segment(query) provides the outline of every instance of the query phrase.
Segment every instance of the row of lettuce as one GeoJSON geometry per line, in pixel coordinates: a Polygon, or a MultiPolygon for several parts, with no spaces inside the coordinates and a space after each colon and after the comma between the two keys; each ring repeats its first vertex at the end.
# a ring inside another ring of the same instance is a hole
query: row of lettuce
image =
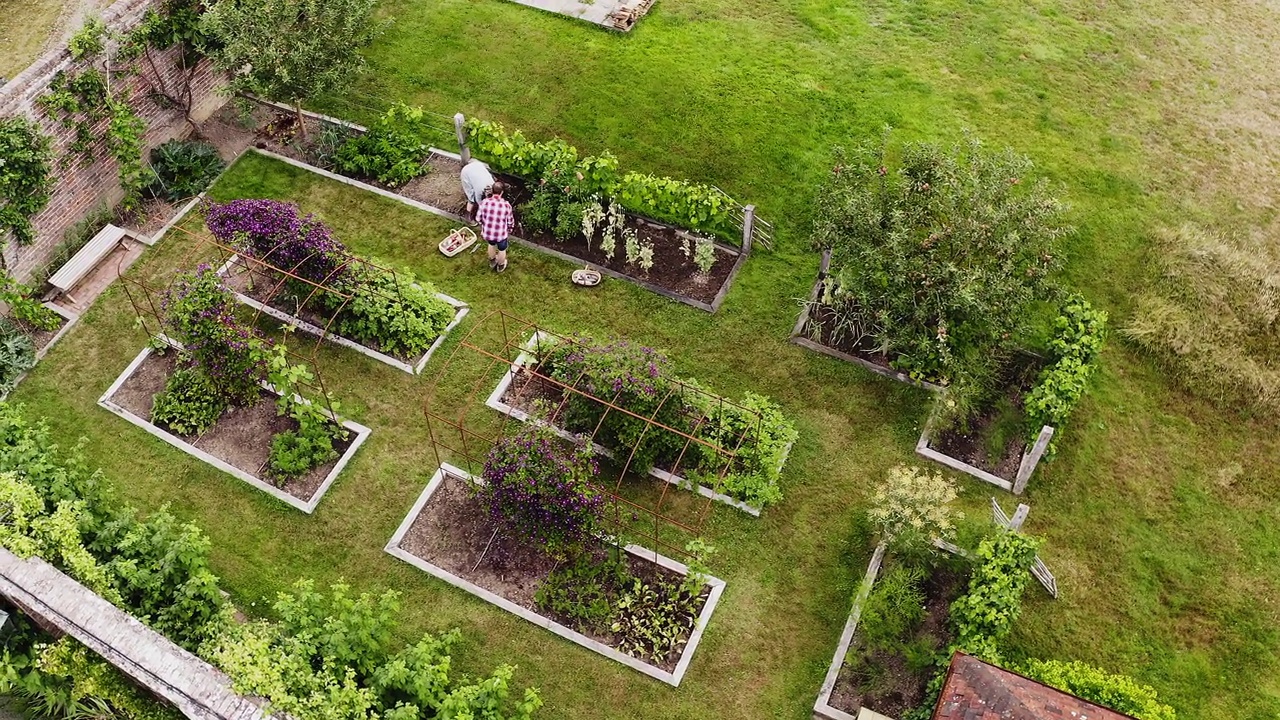
{"type": "MultiPolygon", "coordinates": [[[[558,138],[542,141],[528,139],[521,130],[509,131],[499,123],[471,117],[465,125],[469,150],[497,171],[527,181],[537,198],[530,207],[552,206],[542,229],[549,230],[557,226],[580,228],[584,206],[591,202],[606,204],[616,203],[628,212],[719,237],[727,242],[740,242],[741,225],[735,224],[735,204],[728,195],[709,185],[621,169],[618,159],[609,150],[583,157],[575,147],[558,138]]],[[[426,160],[438,119],[419,108],[396,103],[364,132],[346,138],[328,160],[341,173],[374,180],[395,188],[427,172],[426,160]]]]}
{"type": "MultiPolygon", "coordinates": [[[[0,510],[9,518],[0,527],[0,544],[20,557],[39,556],[173,641],[229,673],[238,693],[266,698],[271,712],[296,718],[367,719],[485,718],[491,720],[528,720],[542,704],[535,689],[513,690],[514,667],[503,664],[484,677],[461,677],[451,671],[451,650],[460,638],[456,630],[404,644],[397,640],[395,617],[400,604],[395,592],[355,595],[342,583],[322,592],[305,579],[277,598],[271,620],[238,621],[209,566],[210,540],[193,524],[180,522],[165,507],[145,517],[119,501],[100,472],[90,468],[78,448],[67,450],[54,444],[44,423],[26,418],[21,408],[0,404],[0,510]]],[[[0,695],[15,696],[39,715],[68,717],[89,714],[133,720],[176,718],[176,712],[155,702],[103,660],[70,638],[53,639],[19,614],[0,660],[0,695]]]]}

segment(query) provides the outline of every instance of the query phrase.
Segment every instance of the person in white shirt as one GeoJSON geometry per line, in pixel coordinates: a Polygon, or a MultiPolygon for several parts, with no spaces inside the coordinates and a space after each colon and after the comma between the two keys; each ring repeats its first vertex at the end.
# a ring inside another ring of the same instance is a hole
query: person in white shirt
{"type": "Polygon", "coordinates": [[[467,217],[474,222],[476,211],[480,203],[484,200],[495,181],[487,166],[479,160],[472,158],[463,168],[460,175],[462,187],[467,200],[467,217]]]}

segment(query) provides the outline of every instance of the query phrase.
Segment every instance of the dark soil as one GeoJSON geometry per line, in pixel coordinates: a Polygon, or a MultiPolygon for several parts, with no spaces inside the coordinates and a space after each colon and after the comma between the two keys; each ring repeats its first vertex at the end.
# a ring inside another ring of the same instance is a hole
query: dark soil
{"type": "Polygon", "coordinates": [[[816,303],[811,309],[809,319],[802,332],[804,337],[820,344],[867,361],[892,372],[899,372],[891,366],[892,357],[871,347],[866,343],[860,343],[844,334],[837,339],[835,335],[835,312],[828,306],[816,303]]]}
{"type": "Polygon", "coordinates": [[[579,233],[569,240],[558,240],[548,233],[536,233],[523,226],[519,206],[531,198],[532,193],[523,179],[501,174],[500,179],[511,187],[506,196],[515,209],[516,224],[515,235],[537,245],[566,254],[599,267],[605,267],[637,280],[655,285],[683,297],[710,304],[727,281],[740,254],[716,245],[715,256],[716,260],[708,274],[699,273],[691,258],[686,258],[683,251],[684,239],[694,236],[676,228],[628,214],[624,227],[633,229],[641,241],[647,241],[653,244],[653,268],[646,274],[637,266],[627,264],[622,241],[618,239],[614,257],[610,261],[599,246],[600,230],[590,242],[579,233]]]}
{"type": "Polygon", "coordinates": [[[460,216],[465,216],[467,200],[463,194],[460,180],[461,162],[452,158],[432,153],[428,161],[430,170],[427,174],[412,180],[397,190],[399,194],[460,216]]]}
{"type": "Polygon", "coordinates": [[[38,352],[46,348],[56,335],[69,321],[61,315],[58,315],[59,322],[58,326],[51,330],[35,330],[28,333],[32,340],[35,350],[38,352]]]}
{"type": "MultiPolygon", "coordinates": [[[[900,717],[907,711],[918,706],[924,701],[927,686],[936,669],[933,663],[918,669],[912,669],[904,652],[900,650],[887,651],[868,647],[856,631],[828,704],[856,716],[862,706],[890,717],[900,717]]],[[[918,643],[932,647],[936,651],[943,651],[952,638],[948,625],[949,606],[967,589],[968,572],[955,563],[943,560],[924,580],[925,616],[920,625],[910,637],[903,638],[903,644],[918,643]]],[[[892,560],[888,560],[880,572],[888,570],[892,560]]]]}
{"type": "MultiPolygon", "coordinates": [[[[226,285],[233,290],[275,309],[289,314],[319,328],[329,328],[329,334],[336,335],[337,320],[331,315],[325,315],[309,306],[303,306],[300,310],[298,304],[282,296],[283,290],[273,292],[279,282],[279,278],[268,275],[266,271],[256,269],[251,270],[242,263],[236,263],[224,277],[226,285]]],[[[400,350],[393,352],[386,351],[378,345],[370,345],[364,342],[341,336],[346,339],[406,363],[416,363],[422,356],[411,356],[400,350]]]]}
{"type": "Polygon", "coordinates": [[[1043,358],[1019,354],[1001,379],[1005,390],[963,428],[959,426],[941,430],[930,441],[930,448],[1011,482],[1015,479],[1027,446],[1028,436],[1022,411],[1024,396],[1033,386],[1044,364],[1043,358]],[[993,445],[1001,448],[993,451],[993,445]]]}
{"type": "MultiPolygon", "coordinates": [[[[401,547],[412,554],[521,606],[569,626],[573,625],[572,621],[536,607],[534,598],[539,586],[556,568],[556,562],[544,554],[503,535],[491,519],[487,510],[474,496],[466,481],[446,475],[401,541],[401,547]]],[[[659,579],[679,583],[684,577],[647,560],[627,553],[626,556],[631,574],[648,582],[659,579]]],[[[684,643],[658,667],[668,671],[674,670],[684,643]]],[[[608,634],[583,633],[611,647],[617,647],[617,641],[608,634]]],[[[603,544],[592,551],[602,556],[608,549],[603,544]]],[[[695,613],[700,613],[707,596],[705,592],[695,613]]]]}
{"type": "MultiPolygon", "coordinates": [[[[279,433],[297,430],[298,424],[290,417],[277,415],[275,402],[277,397],[264,389],[258,401],[250,406],[229,408],[202,436],[182,436],[166,428],[162,428],[202,450],[253,476],[268,482],[265,469],[270,453],[272,438],[279,433]]],[[[153,352],[109,399],[139,417],[150,419],[155,395],[162,391],[176,366],[176,353],[171,351],[161,355],[153,352]]],[[[281,490],[308,503],[339,460],[335,459],[284,485],[281,490]]],[[[333,443],[340,459],[350,445],[351,438],[333,443]]]]}

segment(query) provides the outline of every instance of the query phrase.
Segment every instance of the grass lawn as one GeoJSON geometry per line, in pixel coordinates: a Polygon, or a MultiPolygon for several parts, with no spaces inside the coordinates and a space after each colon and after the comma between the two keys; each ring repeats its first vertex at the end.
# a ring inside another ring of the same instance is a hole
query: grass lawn
{"type": "MultiPolygon", "coordinates": [[[[417,379],[346,351],[324,350],[319,365],[347,411],[375,434],[310,518],[138,432],[92,404],[143,344],[120,287],[113,288],[14,394],[66,438],[88,437],[88,451],[134,502],[148,508],[167,502],[210,532],[224,583],[249,610],[301,575],[405,592],[406,633],[460,626],[467,636],[461,663],[476,671],[506,660],[520,664],[519,680],[543,687],[547,718],[807,718],[866,559],[849,545],[850,525],[888,466],[911,459],[928,397],[785,342],[817,266],[804,231],[813,191],[832,143],[875,134],[888,122],[912,138],[954,139],[967,127],[992,145],[1008,144],[1031,156],[1074,208],[1066,279],[1123,323],[1133,290],[1149,282],[1156,233],[1186,220],[1262,228],[1273,223],[1278,145],[1268,145],[1264,120],[1280,23],[1268,9],[1243,1],[875,0],[854,4],[814,0],[664,0],[630,35],[620,36],[500,0],[387,0],[381,8],[397,21],[372,51],[373,69],[350,95],[325,101],[323,110],[368,121],[392,98],[502,120],[537,134],[556,132],[588,152],[610,147],[629,167],[709,181],[752,203],[778,225],[778,251],[753,254],[719,314],[711,316],[616,281],[584,293],[566,283],[569,266],[516,249],[509,273],[495,279],[475,255],[446,261],[433,248],[449,227],[433,216],[250,155],[223,178],[215,196],[292,198],[323,217],[352,248],[413,269],[476,308],[461,330],[500,307],[560,331],[616,332],[669,350],[679,370],[728,395],[752,389],[774,396],[797,421],[802,435],[784,472],[784,501],[757,520],[720,508],[706,533],[720,550],[711,567],[729,586],[682,687],[674,690],[570,644],[385,556],[380,550],[435,468],[420,408],[455,338],[417,379]]],[[[1029,531],[1047,539],[1042,555],[1058,576],[1063,597],[1051,602],[1033,587],[1011,642],[1012,654],[1088,661],[1154,685],[1183,718],[1276,718],[1280,711],[1280,495],[1270,469],[1280,465],[1280,426],[1189,399],[1167,376],[1117,338],[1108,345],[1091,393],[1059,436],[1060,456],[1031,478],[1029,531]]],[[[189,249],[176,236],[152,251],[135,272],[153,272],[183,261],[189,249]]],[[[965,479],[965,505],[983,517],[994,489],[965,479]]]]}
{"type": "MultiPolygon", "coordinates": [[[[435,468],[421,408],[458,335],[418,379],[340,348],[321,348],[317,364],[349,416],[375,429],[367,445],[310,518],[140,432],[92,404],[145,342],[121,286],[114,286],[15,394],[68,439],[88,437],[87,451],[139,506],[167,504],[204,527],[214,540],[215,563],[237,602],[253,610],[297,577],[346,578],[361,588],[394,588],[405,592],[406,633],[460,626],[467,636],[463,665],[476,670],[505,660],[519,663],[521,680],[544,688],[550,717],[806,717],[865,559],[864,549],[849,547],[851,521],[869,488],[893,463],[908,461],[929,399],[918,392],[784,342],[795,305],[779,299],[780,260],[765,254],[752,260],[721,315],[711,316],[617,281],[587,293],[564,282],[571,266],[517,249],[508,274],[494,277],[476,254],[447,261],[433,249],[450,225],[433,216],[252,154],[241,160],[213,191],[218,199],[262,196],[294,200],[320,215],[352,248],[413,269],[476,308],[459,330],[470,331],[487,312],[502,308],[558,331],[619,332],[669,350],[680,370],[729,395],[752,389],[774,395],[797,420],[802,435],[784,473],[785,500],[759,520],[719,507],[706,532],[720,550],[712,569],[730,584],[682,689],[671,690],[436,581],[380,552],[435,468]]],[[[1268,717],[1275,709],[1276,688],[1252,683],[1275,667],[1275,506],[1255,465],[1276,457],[1276,443],[1246,443],[1234,425],[1161,390],[1156,373],[1114,349],[1097,391],[1063,439],[1063,455],[1031,481],[1031,531],[1048,538],[1044,555],[1058,574],[1064,597],[1051,602],[1033,587],[1014,647],[1037,656],[1087,659],[1150,681],[1188,717],[1222,717],[1229,707],[1249,710],[1235,717],[1268,717]]],[[[158,277],[194,259],[192,240],[174,234],[130,272],[158,277]]],[[[965,502],[978,517],[993,490],[965,480],[965,502]]],[[[794,272],[783,297],[799,296],[806,278],[794,272]]]]}
{"type": "Polygon", "coordinates": [[[0,4],[0,78],[13,78],[35,60],[49,36],[56,26],[62,10],[62,4],[56,0],[3,0],[0,4]]]}

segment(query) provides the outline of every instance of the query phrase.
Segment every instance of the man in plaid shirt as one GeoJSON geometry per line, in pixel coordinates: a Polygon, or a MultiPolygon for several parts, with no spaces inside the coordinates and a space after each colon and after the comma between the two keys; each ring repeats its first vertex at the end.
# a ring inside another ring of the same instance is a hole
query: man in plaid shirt
{"type": "Polygon", "coordinates": [[[502,182],[494,182],[491,196],[480,203],[475,219],[480,225],[481,235],[488,244],[488,255],[491,268],[500,273],[506,270],[507,264],[506,254],[509,234],[514,225],[514,217],[511,205],[503,196],[505,188],[502,182]]]}

